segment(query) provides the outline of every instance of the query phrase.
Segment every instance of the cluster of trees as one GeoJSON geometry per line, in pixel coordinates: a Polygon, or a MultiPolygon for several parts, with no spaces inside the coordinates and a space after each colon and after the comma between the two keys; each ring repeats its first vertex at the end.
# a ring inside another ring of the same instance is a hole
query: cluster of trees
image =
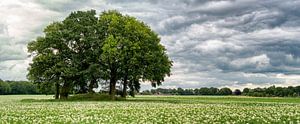
{"type": "Polygon", "coordinates": [[[108,90],[109,95],[114,99],[117,91],[120,91],[122,97],[126,97],[128,93],[133,96],[135,92],[139,91],[141,81],[150,82],[154,87],[161,84],[164,80],[164,77],[170,75],[170,69],[172,65],[172,61],[167,57],[166,50],[160,43],[160,39],[157,34],[153,31],[144,23],[132,17],[120,13],[116,11],[104,11],[97,18],[95,9],[88,11],[81,11],[73,12],[61,22],[55,22],[51,24],[44,29],[44,36],[37,37],[36,39],[28,44],[28,50],[33,58],[33,63],[30,64],[29,70],[28,79],[32,81],[38,85],[41,91],[46,92],[55,88],[55,99],[66,99],[70,92],[81,93],[93,93],[95,88],[101,87],[108,90]]]}
{"type": "Polygon", "coordinates": [[[249,96],[264,97],[293,97],[300,96],[300,86],[294,86],[296,87],[291,86],[285,87],[281,87],[269,86],[271,87],[263,88],[256,88],[252,89],[248,88],[244,88],[242,94],[245,95],[249,96]]]}
{"type": "Polygon", "coordinates": [[[146,90],[140,93],[140,94],[147,95],[157,94],[174,95],[232,95],[233,93],[239,95],[240,95],[240,90],[238,90],[238,89],[233,92],[230,88],[222,88],[220,89],[212,87],[208,88],[206,87],[202,87],[204,88],[188,89],[184,89],[180,88],[174,89],[166,89],[160,88],[148,90],[146,90]]]}
{"type": "Polygon", "coordinates": [[[0,78],[0,95],[4,95],[19,94],[40,94],[39,89],[38,91],[37,85],[32,83],[33,82],[23,81],[2,81],[0,78]]]}
{"type": "Polygon", "coordinates": [[[145,95],[161,94],[170,95],[242,95],[246,96],[265,97],[296,97],[300,96],[300,86],[294,86],[296,87],[291,86],[285,87],[281,87],[269,86],[271,87],[263,88],[252,88],[254,89],[248,88],[244,88],[242,91],[238,89],[235,89],[233,92],[231,89],[224,87],[226,88],[220,88],[220,89],[212,87],[208,88],[207,87],[192,89],[184,89],[180,88],[174,89],[166,89],[160,88],[148,90],[146,90],[140,93],[140,94],[145,95]]]}

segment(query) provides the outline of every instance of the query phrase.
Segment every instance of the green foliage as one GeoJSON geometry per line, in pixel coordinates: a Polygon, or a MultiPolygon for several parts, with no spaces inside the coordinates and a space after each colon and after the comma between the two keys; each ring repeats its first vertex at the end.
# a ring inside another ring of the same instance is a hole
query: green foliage
{"type": "Polygon", "coordinates": [[[1,80],[0,83],[0,95],[10,94],[9,93],[11,92],[11,88],[9,84],[8,83],[1,80]]]}
{"type": "Polygon", "coordinates": [[[94,67],[99,67],[99,61],[98,57],[99,53],[98,47],[101,47],[98,38],[96,26],[97,24],[96,12],[93,10],[84,12],[82,11],[72,12],[63,22],[57,22],[53,23],[46,27],[44,31],[45,35],[44,37],[39,37],[34,41],[28,44],[28,50],[34,54],[36,54],[33,59],[33,63],[30,66],[29,71],[28,78],[38,84],[41,89],[47,89],[47,87],[53,87],[57,82],[59,87],[55,86],[58,95],[60,91],[61,98],[67,98],[68,94],[72,91],[74,87],[79,86],[78,92],[87,92],[85,88],[88,82],[90,82],[99,76],[100,70],[94,67]]]}
{"type": "Polygon", "coordinates": [[[37,89],[35,85],[32,85],[32,83],[24,81],[21,81],[17,82],[9,82],[9,84],[11,88],[11,94],[36,94],[38,93],[37,89]]]}
{"type": "Polygon", "coordinates": [[[239,89],[235,89],[233,93],[235,95],[241,95],[242,93],[239,89]]]}
{"type": "MultiPolygon", "coordinates": [[[[4,95],[19,94],[39,94],[42,93],[38,90],[37,85],[33,84],[32,82],[24,81],[0,81],[0,95],[4,95]]],[[[49,91],[48,93],[50,93],[49,91]]]]}
{"type": "Polygon", "coordinates": [[[232,95],[232,90],[228,88],[224,87],[226,88],[221,88],[218,93],[220,95],[232,95]]]}
{"type": "Polygon", "coordinates": [[[116,11],[105,11],[100,15],[99,20],[99,24],[102,31],[106,32],[103,38],[104,44],[102,48],[103,54],[101,55],[102,61],[105,65],[103,70],[108,79],[114,84],[117,80],[123,81],[124,94],[126,93],[127,85],[130,89],[130,93],[133,97],[134,92],[138,92],[140,88],[140,80],[146,81],[150,81],[153,86],[160,85],[164,78],[166,76],[170,74],[170,69],[172,65],[165,52],[165,48],[160,44],[159,45],[160,40],[157,34],[152,31],[148,26],[132,17],[124,16],[116,11]]]}
{"type": "Polygon", "coordinates": [[[232,91],[228,88],[222,88],[220,89],[212,87],[208,88],[206,87],[202,87],[204,88],[188,89],[184,89],[180,88],[176,89],[165,89],[161,88],[153,89],[150,91],[147,90],[142,92],[141,94],[150,94],[148,93],[155,94],[159,94],[176,95],[232,95],[232,91]]]}
{"type": "Polygon", "coordinates": [[[94,9],[90,11],[79,11],[73,12],[61,22],[54,22],[45,28],[43,37],[39,37],[28,44],[28,51],[32,53],[33,57],[33,62],[29,68],[28,79],[36,83],[42,91],[48,92],[49,88],[54,87],[56,92],[56,99],[60,93],[60,98],[67,98],[70,92],[83,93],[89,92],[94,93],[93,88],[97,88],[99,81],[104,80],[109,80],[109,92],[112,97],[115,97],[116,91],[116,86],[117,82],[122,82],[122,96],[126,97],[129,87],[129,91],[132,96],[140,90],[140,81],[149,81],[153,86],[160,85],[165,76],[169,76],[172,63],[169,59],[166,53],[166,49],[160,44],[160,39],[156,33],[151,30],[149,26],[133,17],[127,16],[115,11],[103,11],[98,18],[94,9]]]}
{"type": "Polygon", "coordinates": [[[244,88],[242,92],[244,94],[245,94],[249,93],[250,89],[248,88],[244,88]]]}
{"type": "Polygon", "coordinates": [[[294,86],[296,87],[291,86],[285,87],[280,87],[270,86],[272,87],[264,88],[256,88],[252,89],[248,88],[244,88],[243,91],[238,90],[240,89],[235,89],[232,93],[231,89],[227,88],[221,88],[221,89],[210,87],[212,88],[202,87],[204,88],[188,89],[184,89],[180,88],[176,89],[167,89],[159,88],[150,90],[152,91],[146,90],[144,91],[139,94],[146,95],[158,94],[171,95],[242,95],[246,96],[265,97],[299,97],[300,95],[300,86],[294,86]]]}
{"type": "Polygon", "coordinates": [[[284,87],[280,87],[270,86],[272,87],[264,88],[258,88],[250,89],[248,88],[247,92],[243,92],[243,95],[253,96],[262,97],[291,97],[300,96],[300,86],[292,87],[294,86],[284,87]]]}
{"type": "Polygon", "coordinates": [[[195,89],[195,94],[206,95],[214,95],[218,94],[219,90],[219,89],[211,87],[212,88],[208,88],[205,87],[198,89],[195,89]]]}

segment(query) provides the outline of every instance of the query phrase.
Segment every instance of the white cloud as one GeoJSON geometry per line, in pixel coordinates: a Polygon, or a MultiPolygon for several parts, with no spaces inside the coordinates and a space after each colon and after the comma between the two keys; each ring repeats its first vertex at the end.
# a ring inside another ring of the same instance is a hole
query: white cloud
{"type": "Polygon", "coordinates": [[[240,32],[231,29],[225,28],[221,28],[216,26],[215,24],[209,22],[204,24],[198,25],[200,24],[194,24],[190,26],[187,30],[187,34],[186,34],[189,38],[202,39],[206,39],[214,37],[221,38],[225,38],[238,33],[240,32]]]}
{"type": "Polygon", "coordinates": [[[222,10],[230,8],[234,6],[232,1],[213,1],[206,3],[203,7],[202,5],[200,9],[200,6],[199,9],[208,11],[215,10],[222,10]]]}
{"type": "Polygon", "coordinates": [[[243,49],[243,47],[230,42],[226,42],[218,40],[209,40],[204,42],[203,42],[195,46],[196,51],[197,50],[201,50],[199,51],[206,54],[213,54],[213,55],[217,53],[218,52],[223,52],[227,49],[236,50],[238,51],[243,49]]]}
{"type": "Polygon", "coordinates": [[[38,4],[31,1],[24,2],[17,0],[10,1],[1,1],[0,14],[1,19],[0,23],[1,27],[0,38],[0,61],[2,68],[0,74],[0,78],[6,79],[17,80],[25,80],[27,71],[28,64],[27,55],[27,51],[26,47],[27,43],[37,36],[40,35],[42,30],[45,25],[55,20],[50,20],[60,15],[60,14],[43,8],[38,4]]]}
{"type": "Polygon", "coordinates": [[[262,54],[262,55],[255,56],[247,58],[243,58],[234,60],[231,62],[231,65],[234,67],[241,68],[245,68],[243,67],[248,66],[260,69],[263,68],[268,67],[270,63],[270,59],[268,58],[266,54],[262,54]]]}

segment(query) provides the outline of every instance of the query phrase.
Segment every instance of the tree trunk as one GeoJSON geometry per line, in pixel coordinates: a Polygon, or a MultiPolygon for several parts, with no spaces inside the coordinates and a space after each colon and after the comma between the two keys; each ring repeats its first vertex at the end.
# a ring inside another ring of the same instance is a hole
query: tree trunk
{"type": "Polygon", "coordinates": [[[68,94],[66,93],[61,93],[60,98],[60,99],[64,100],[68,99],[68,94]]]}
{"type": "Polygon", "coordinates": [[[59,83],[57,81],[55,84],[55,91],[56,89],[55,95],[55,99],[59,99],[59,93],[60,95],[59,89],[60,91],[59,87],[59,83]]]}
{"type": "Polygon", "coordinates": [[[91,81],[90,82],[88,92],[91,93],[95,93],[93,90],[94,86],[97,82],[96,78],[93,77],[91,81]]]}
{"type": "Polygon", "coordinates": [[[109,87],[109,95],[112,95],[112,83],[110,78],[109,87]]]}
{"type": "Polygon", "coordinates": [[[123,88],[122,95],[121,95],[124,99],[127,95],[127,91],[128,79],[128,73],[127,75],[128,71],[126,70],[123,83],[123,88]]]}
{"type": "Polygon", "coordinates": [[[82,85],[81,83],[79,93],[82,93],[83,94],[88,92],[86,86],[87,85],[82,85]]]}
{"type": "Polygon", "coordinates": [[[69,85],[66,80],[65,82],[64,80],[64,83],[61,89],[60,95],[60,99],[67,99],[68,98],[69,90],[69,85]]]}
{"type": "Polygon", "coordinates": [[[67,99],[68,97],[68,93],[61,93],[60,95],[60,99],[67,99]]]}
{"type": "Polygon", "coordinates": [[[110,76],[110,92],[109,92],[111,96],[111,97],[114,101],[115,98],[116,90],[116,81],[117,81],[116,77],[117,79],[116,70],[113,66],[111,69],[110,76]]]}
{"type": "Polygon", "coordinates": [[[116,88],[116,80],[114,78],[112,81],[111,79],[112,83],[111,89],[112,87],[111,92],[111,96],[112,100],[115,100],[116,88]]]}
{"type": "Polygon", "coordinates": [[[86,86],[85,80],[82,79],[82,77],[75,77],[77,78],[76,81],[79,82],[79,86],[80,88],[78,92],[78,93],[85,94],[83,93],[88,93],[88,88],[86,86]]]}
{"type": "Polygon", "coordinates": [[[114,74],[112,76],[111,74],[110,83],[110,94],[112,99],[114,100],[115,99],[116,89],[116,78],[114,74]]]}
{"type": "MultiPolygon", "coordinates": [[[[121,97],[126,98],[127,94],[127,90],[128,80],[128,70],[129,72],[128,67],[125,67],[125,73],[123,83],[123,89],[121,97]]],[[[127,66],[127,62],[128,62],[127,58],[128,56],[128,52],[126,52],[126,57],[124,63],[125,66],[127,66]]]]}

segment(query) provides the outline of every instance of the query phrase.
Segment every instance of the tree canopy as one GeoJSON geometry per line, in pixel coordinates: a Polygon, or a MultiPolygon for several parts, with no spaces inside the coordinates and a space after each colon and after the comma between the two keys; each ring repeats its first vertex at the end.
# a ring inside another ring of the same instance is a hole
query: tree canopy
{"type": "Polygon", "coordinates": [[[140,87],[140,82],[150,82],[154,87],[161,84],[164,80],[164,76],[169,76],[171,71],[172,61],[167,57],[166,50],[160,43],[160,38],[149,26],[133,17],[127,15],[123,15],[117,11],[114,10],[102,12],[97,18],[95,9],[88,11],[81,11],[73,12],[61,22],[54,22],[44,29],[44,36],[37,37],[36,39],[28,44],[28,49],[33,57],[33,63],[30,64],[29,70],[28,79],[36,83],[42,89],[47,91],[50,87],[54,87],[56,92],[55,98],[67,98],[69,93],[73,92],[78,93],[94,93],[93,88],[98,88],[100,83],[105,85],[101,87],[109,86],[109,93],[114,100],[117,90],[122,92],[121,96],[126,97],[128,91],[133,96],[135,92],[139,91],[140,87]]]}

